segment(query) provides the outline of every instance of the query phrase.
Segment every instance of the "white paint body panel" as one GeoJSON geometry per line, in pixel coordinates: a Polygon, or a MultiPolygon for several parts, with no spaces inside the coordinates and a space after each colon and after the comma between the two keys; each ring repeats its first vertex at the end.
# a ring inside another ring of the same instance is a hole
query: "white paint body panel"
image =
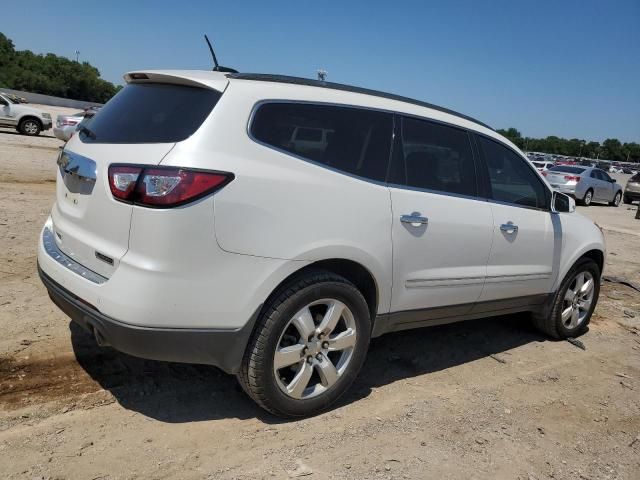
{"type": "Polygon", "coordinates": [[[393,215],[394,283],[391,311],[413,310],[451,305],[468,304],[469,308],[480,298],[486,276],[487,260],[490,252],[492,239],[492,219],[490,205],[485,201],[398,188],[392,188],[393,215]],[[426,225],[414,226],[400,221],[400,217],[415,212],[429,219],[426,225]]]}

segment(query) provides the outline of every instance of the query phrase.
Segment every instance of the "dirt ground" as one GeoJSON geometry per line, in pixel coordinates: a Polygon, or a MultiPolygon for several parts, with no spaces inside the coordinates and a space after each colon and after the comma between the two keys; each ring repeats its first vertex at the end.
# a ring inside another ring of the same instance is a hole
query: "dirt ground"
{"type": "MultiPolygon", "coordinates": [[[[283,422],[261,411],[239,389],[234,379],[210,367],[145,361],[99,347],[52,304],[36,274],[36,240],[54,200],[55,157],[61,143],[52,137],[27,138],[6,130],[0,130],[0,293],[0,478],[117,479],[141,478],[228,479],[291,478],[301,476],[313,479],[636,479],[640,478],[640,292],[619,283],[605,283],[589,332],[580,338],[586,351],[566,341],[552,341],[535,332],[523,314],[387,335],[374,341],[362,373],[349,393],[332,411],[306,420],[283,422]]],[[[633,219],[636,210],[595,205],[578,211],[594,219],[605,231],[609,253],[605,273],[640,284],[640,220],[633,219]]]]}

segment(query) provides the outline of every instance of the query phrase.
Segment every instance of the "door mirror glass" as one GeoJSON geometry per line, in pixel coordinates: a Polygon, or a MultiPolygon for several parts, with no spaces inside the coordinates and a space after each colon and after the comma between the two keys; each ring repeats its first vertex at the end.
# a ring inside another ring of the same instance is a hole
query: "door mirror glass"
{"type": "Polygon", "coordinates": [[[556,213],[571,213],[575,211],[575,200],[568,195],[555,191],[554,190],[552,200],[552,211],[556,213]]]}

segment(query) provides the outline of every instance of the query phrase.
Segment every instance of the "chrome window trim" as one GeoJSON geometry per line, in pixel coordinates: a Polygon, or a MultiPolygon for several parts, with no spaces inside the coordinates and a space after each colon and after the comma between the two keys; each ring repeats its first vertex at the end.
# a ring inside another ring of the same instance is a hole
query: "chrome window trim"
{"type": "Polygon", "coordinates": [[[43,245],[46,252],[51,258],[59,264],[80,276],[96,284],[102,284],[104,283],[109,279],[85,267],[61,251],[57,246],[53,232],[49,226],[45,226],[42,235],[43,245]]]}

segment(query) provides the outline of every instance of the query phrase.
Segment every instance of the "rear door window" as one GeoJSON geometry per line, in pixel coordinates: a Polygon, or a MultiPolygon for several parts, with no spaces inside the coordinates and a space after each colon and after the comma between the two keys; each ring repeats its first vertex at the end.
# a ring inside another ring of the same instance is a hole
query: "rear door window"
{"type": "Polygon", "coordinates": [[[265,144],[283,151],[341,171],[376,181],[384,181],[389,160],[393,127],[393,114],[350,107],[317,104],[268,102],[260,106],[256,112],[249,131],[255,139],[265,144]]]}
{"type": "Polygon", "coordinates": [[[83,129],[80,134],[81,141],[88,143],[135,144],[142,143],[172,143],[184,140],[193,134],[201,125],[210,113],[221,96],[220,92],[210,89],[180,85],[149,83],[133,84],[126,86],[100,110],[90,124],[90,133],[83,129]]]}
{"type": "Polygon", "coordinates": [[[471,196],[477,196],[476,170],[470,140],[467,131],[425,120],[408,117],[401,117],[401,137],[394,152],[394,160],[389,181],[396,184],[439,192],[471,196]]]}

